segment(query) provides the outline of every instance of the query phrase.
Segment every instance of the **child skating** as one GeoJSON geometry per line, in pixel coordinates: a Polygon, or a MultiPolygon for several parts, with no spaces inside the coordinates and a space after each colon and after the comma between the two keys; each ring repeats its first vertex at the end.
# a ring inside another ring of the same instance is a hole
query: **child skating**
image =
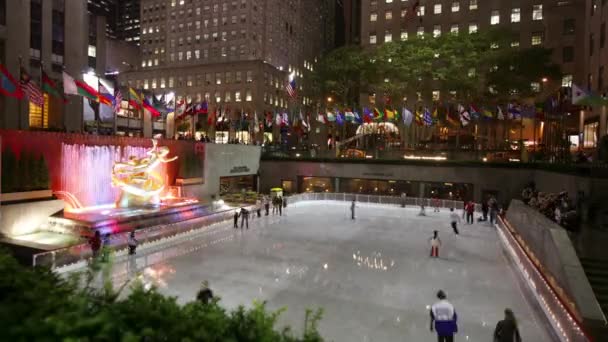
{"type": "Polygon", "coordinates": [[[440,247],[442,243],[438,236],[438,231],[436,230],[435,229],[433,237],[430,239],[431,251],[430,257],[434,258],[438,258],[439,251],[439,247],[440,247]]]}
{"type": "Polygon", "coordinates": [[[450,216],[451,226],[453,230],[456,235],[459,235],[458,227],[457,226],[460,221],[461,221],[460,217],[454,210],[454,208],[450,208],[450,216]]]}

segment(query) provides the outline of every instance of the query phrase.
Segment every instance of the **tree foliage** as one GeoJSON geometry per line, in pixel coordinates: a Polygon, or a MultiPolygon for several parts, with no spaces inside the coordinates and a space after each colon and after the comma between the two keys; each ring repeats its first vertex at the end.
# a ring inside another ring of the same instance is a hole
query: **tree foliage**
{"type": "Polygon", "coordinates": [[[518,39],[511,31],[490,30],[471,34],[445,34],[435,38],[428,35],[412,37],[408,40],[385,43],[376,48],[365,50],[358,47],[344,47],[333,51],[321,60],[312,78],[315,88],[319,90],[319,99],[330,94],[335,94],[339,103],[349,106],[359,93],[370,92],[399,101],[406,96],[410,103],[416,102],[419,94],[423,102],[429,103],[432,98],[432,90],[439,90],[443,100],[485,102],[532,96],[536,95],[530,85],[546,77],[552,80],[557,80],[561,77],[559,67],[551,62],[551,50],[538,47],[523,49],[512,47],[512,42],[518,39]]]}
{"type": "Polygon", "coordinates": [[[252,310],[241,307],[233,311],[227,311],[220,306],[216,298],[209,304],[191,302],[182,306],[177,303],[175,298],[162,295],[153,288],[148,290],[139,285],[133,287],[127,296],[107,285],[99,290],[90,285],[95,273],[99,271],[99,267],[95,266],[85,274],[65,279],[46,269],[39,268],[27,269],[20,265],[9,255],[0,250],[0,273],[6,276],[0,277],[0,319],[3,324],[2,339],[10,341],[220,341],[323,341],[317,332],[316,323],[320,318],[320,312],[307,312],[305,325],[301,336],[296,336],[288,327],[280,331],[275,330],[275,324],[282,311],[268,312],[263,303],[254,304],[252,310]]]}

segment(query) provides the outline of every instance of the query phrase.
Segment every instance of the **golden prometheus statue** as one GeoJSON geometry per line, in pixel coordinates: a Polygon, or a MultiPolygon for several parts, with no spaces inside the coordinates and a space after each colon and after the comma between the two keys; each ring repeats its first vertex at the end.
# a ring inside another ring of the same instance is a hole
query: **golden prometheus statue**
{"type": "Polygon", "coordinates": [[[112,185],[121,188],[121,193],[115,206],[124,208],[137,206],[160,205],[160,195],[164,189],[164,181],[160,176],[152,171],[160,164],[172,162],[178,158],[176,157],[168,159],[166,157],[169,153],[169,148],[165,146],[159,148],[156,139],[152,139],[153,146],[150,150],[146,152],[147,157],[141,158],[134,156],[130,156],[128,162],[116,162],[113,167],[112,172],[112,185]]]}

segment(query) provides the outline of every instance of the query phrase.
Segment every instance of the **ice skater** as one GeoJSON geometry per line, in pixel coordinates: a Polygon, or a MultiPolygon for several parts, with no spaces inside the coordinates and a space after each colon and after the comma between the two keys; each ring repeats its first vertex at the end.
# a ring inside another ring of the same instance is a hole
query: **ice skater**
{"type": "Polygon", "coordinates": [[[447,297],[444,291],[440,290],[437,293],[437,297],[439,301],[432,305],[430,312],[430,328],[431,332],[435,331],[438,338],[438,342],[453,342],[454,338],[454,334],[458,332],[457,319],[457,315],[454,307],[451,303],[447,301],[447,297]]]}
{"type": "Polygon", "coordinates": [[[256,202],[256,213],[258,218],[262,217],[261,216],[262,201],[259,199],[257,199],[256,202]]]}
{"type": "Polygon", "coordinates": [[[240,211],[241,221],[241,225],[240,227],[242,231],[244,225],[246,225],[246,229],[248,229],[249,217],[249,211],[243,207],[242,207],[240,211]]]}
{"type": "Polygon", "coordinates": [[[350,209],[351,211],[351,219],[354,220],[355,220],[355,212],[356,204],[354,198],[351,203],[350,209]]]}
{"type": "Polygon", "coordinates": [[[498,202],[496,201],[495,197],[491,197],[489,201],[488,201],[490,212],[490,224],[492,225],[496,223],[497,221],[497,217],[499,210],[498,202]]]}
{"type": "Polygon", "coordinates": [[[282,216],[283,208],[285,205],[286,207],[286,202],[283,197],[279,196],[277,202],[278,207],[279,215],[282,216]]]}
{"type": "Polygon", "coordinates": [[[407,196],[406,193],[402,193],[401,196],[401,207],[404,208],[406,207],[407,196]]]}
{"type": "Polygon", "coordinates": [[[454,210],[454,208],[450,208],[450,218],[451,226],[453,230],[456,235],[459,235],[458,227],[457,226],[460,221],[461,221],[460,217],[454,210]]]}
{"type": "Polygon", "coordinates": [[[234,229],[238,229],[238,223],[239,215],[239,211],[237,210],[236,209],[233,217],[234,219],[234,229]]]}
{"type": "Polygon", "coordinates": [[[431,253],[430,255],[431,257],[438,258],[439,251],[439,247],[440,247],[442,243],[438,235],[438,231],[436,229],[433,236],[430,240],[431,249],[431,253]]]}
{"type": "Polygon", "coordinates": [[[425,208],[424,204],[421,204],[420,207],[420,211],[418,215],[419,216],[426,216],[425,208]]]}
{"type": "Polygon", "coordinates": [[[517,325],[517,321],[513,312],[511,309],[507,308],[504,312],[505,316],[505,319],[498,322],[494,332],[494,342],[521,342],[522,340],[517,325]]]}
{"type": "Polygon", "coordinates": [[[265,212],[265,216],[267,216],[269,215],[269,211],[270,203],[268,196],[264,196],[264,202],[265,212]]]}
{"type": "Polygon", "coordinates": [[[128,241],[128,254],[131,255],[135,255],[136,253],[136,249],[138,244],[138,240],[136,240],[135,235],[135,231],[132,231],[129,236],[128,241]]]}
{"type": "Polygon", "coordinates": [[[440,201],[438,197],[434,197],[432,200],[433,210],[433,212],[440,212],[440,201]]]}
{"type": "Polygon", "coordinates": [[[475,206],[473,202],[472,201],[468,201],[465,206],[464,209],[466,212],[466,222],[469,224],[473,224],[474,222],[474,216],[475,206]]]}

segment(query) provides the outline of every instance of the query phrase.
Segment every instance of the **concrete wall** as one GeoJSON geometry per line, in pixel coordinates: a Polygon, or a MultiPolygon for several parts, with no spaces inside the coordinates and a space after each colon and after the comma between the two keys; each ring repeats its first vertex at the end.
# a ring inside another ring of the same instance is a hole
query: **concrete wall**
{"type": "Polygon", "coordinates": [[[297,185],[298,176],[337,177],[348,178],[434,182],[471,183],[474,188],[474,200],[480,201],[484,191],[499,191],[499,201],[506,203],[513,198],[520,198],[523,187],[532,180],[540,191],[547,192],[554,192],[567,191],[572,198],[576,198],[578,191],[583,191],[586,197],[598,195],[608,190],[608,180],[576,176],[553,172],[521,168],[507,168],[493,167],[440,165],[440,163],[425,165],[416,164],[406,165],[384,164],[380,162],[370,163],[334,163],[299,161],[279,161],[269,160],[261,162],[260,175],[261,192],[267,192],[273,187],[281,187],[281,180],[292,180],[297,185]]]}
{"type": "Polygon", "coordinates": [[[40,225],[47,222],[48,217],[63,209],[65,204],[62,200],[48,200],[41,201],[4,205],[0,206],[1,215],[0,218],[0,234],[10,237],[34,233],[38,229],[40,225]]]}

